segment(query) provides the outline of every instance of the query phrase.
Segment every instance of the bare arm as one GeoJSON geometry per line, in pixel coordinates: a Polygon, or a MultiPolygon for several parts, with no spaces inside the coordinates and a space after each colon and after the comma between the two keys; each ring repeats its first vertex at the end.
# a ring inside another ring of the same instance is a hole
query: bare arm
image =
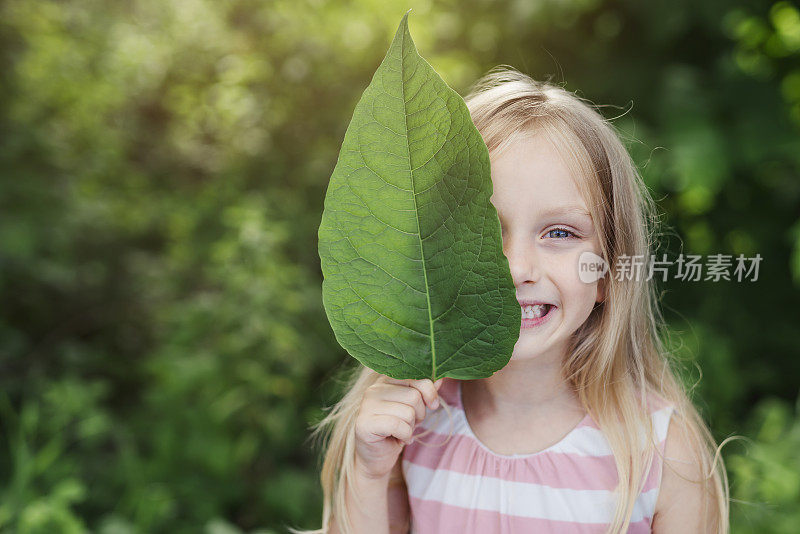
{"type": "Polygon", "coordinates": [[[705,494],[699,481],[703,478],[703,472],[695,451],[690,444],[686,427],[674,418],[669,427],[665,450],[666,461],[663,467],[661,486],[652,525],[652,533],[657,534],[667,534],[676,532],[697,534],[716,533],[719,528],[711,506],[704,511],[702,505],[704,499],[708,500],[711,496],[705,494]]]}
{"type": "Polygon", "coordinates": [[[388,492],[389,516],[389,525],[391,534],[408,534],[410,527],[410,510],[408,498],[408,492],[402,472],[402,455],[392,471],[390,478],[388,492]]]}
{"type": "MultiPolygon", "coordinates": [[[[378,479],[355,475],[352,486],[348,487],[346,502],[346,506],[351,526],[356,534],[366,533],[389,534],[388,503],[388,476],[378,479]],[[354,493],[358,495],[358,503],[353,497],[354,493]]],[[[342,534],[334,516],[331,520],[330,534],[342,534]]]]}
{"type": "MultiPolygon", "coordinates": [[[[434,410],[438,408],[438,389],[442,383],[443,377],[434,382],[429,379],[395,379],[382,375],[365,392],[355,419],[355,460],[353,476],[346,489],[345,506],[349,521],[357,534],[406,534],[411,526],[407,491],[402,472],[402,452],[404,445],[411,442],[415,426],[426,417],[426,406],[434,410]]],[[[330,528],[331,534],[343,534],[332,516],[330,528]]]]}
{"type": "MultiPolygon", "coordinates": [[[[364,475],[357,476],[354,482],[354,487],[349,491],[346,504],[350,521],[356,534],[366,533],[385,534],[407,534],[409,530],[409,507],[406,487],[402,474],[402,457],[399,457],[389,476],[378,478],[374,478],[364,475]],[[353,491],[357,492],[361,503],[360,508],[352,496],[353,491]]],[[[329,534],[342,534],[340,529],[332,517],[329,534]]]]}

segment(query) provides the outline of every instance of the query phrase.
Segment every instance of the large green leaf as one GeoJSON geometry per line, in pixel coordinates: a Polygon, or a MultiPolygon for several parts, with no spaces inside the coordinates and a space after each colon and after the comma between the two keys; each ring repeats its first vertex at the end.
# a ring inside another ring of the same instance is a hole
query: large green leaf
{"type": "Polygon", "coordinates": [[[379,372],[395,378],[481,378],[489,376],[508,362],[520,331],[521,311],[502,246],[500,223],[495,209],[489,200],[492,190],[488,149],[473,123],[463,99],[447,85],[417,51],[409,33],[406,12],[388,52],[356,106],[328,187],[319,233],[319,251],[323,276],[323,304],[338,342],[357,360],[379,372]]]}

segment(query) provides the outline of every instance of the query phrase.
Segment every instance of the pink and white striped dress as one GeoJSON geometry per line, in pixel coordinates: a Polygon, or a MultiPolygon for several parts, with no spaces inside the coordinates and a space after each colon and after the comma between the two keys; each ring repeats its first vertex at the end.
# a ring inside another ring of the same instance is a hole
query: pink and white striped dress
{"type": "MultiPolygon", "coordinates": [[[[606,438],[588,414],[576,427],[557,443],[537,453],[509,455],[495,454],[476,438],[465,416],[461,399],[461,380],[445,378],[439,390],[440,398],[452,408],[452,421],[441,407],[428,411],[425,420],[415,427],[413,443],[405,446],[402,453],[402,468],[408,490],[411,513],[411,534],[431,534],[604,533],[611,522],[615,503],[612,493],[618,482],[614,459],[606,438]],[[439,446],[447,437],[451,429],[453,434],[447,442],[439,446]],[[415,436],[429,430],[426,434],[417,440],[415,436]]],[[[649,533],[661,480],[662,458],[656,453],[644,487],[637,498],[628,533],[649,533]]],[[[673,408],[657,396],[648,401],[658,448],[663,456],[667,431],[673,408]]]]}

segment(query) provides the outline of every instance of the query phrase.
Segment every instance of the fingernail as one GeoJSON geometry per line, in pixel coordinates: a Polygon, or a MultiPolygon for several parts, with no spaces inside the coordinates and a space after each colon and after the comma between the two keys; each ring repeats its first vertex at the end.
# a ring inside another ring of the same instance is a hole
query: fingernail
{"type": "Polygon", "coordinates": [[[440,404],[439,398],[437,398],[433,401],[432,406],[432,408],[435,410],[439,408],[440,404]]]}

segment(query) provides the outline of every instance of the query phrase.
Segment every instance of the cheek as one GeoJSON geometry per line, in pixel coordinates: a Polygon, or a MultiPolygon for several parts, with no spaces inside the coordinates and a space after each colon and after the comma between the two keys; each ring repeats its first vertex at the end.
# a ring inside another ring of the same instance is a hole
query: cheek
{"type": "Polygon", "coordinates": [[[561,282],[570,286],[576,286],[581,284],[578,269],[580,255],[584,250],[577,250],[562,251],[559,253],[555,253],[550,256],[550,270],[553,275],[558,278],[561,282]]]}
{"type": "Polygon", "coordinates": [[[570,304],[572,308],[579,309],[589,305],[589,309],[594,305],[597,289],[597,282],[587,283],[583,282],[580,278],[578,269],[581,250],[573,254],[565,254],[552,264],[552,270],[553,276],[557,281],[562,299],[564,299],[563,305],[570,304]]]}

